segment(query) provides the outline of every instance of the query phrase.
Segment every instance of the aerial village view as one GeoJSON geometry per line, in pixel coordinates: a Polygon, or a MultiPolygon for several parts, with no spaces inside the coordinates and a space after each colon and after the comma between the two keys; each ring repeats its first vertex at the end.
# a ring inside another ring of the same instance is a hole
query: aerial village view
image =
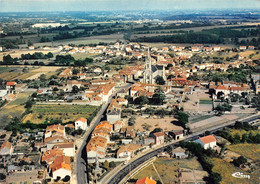
{"type": "Polygon", "coordinates": [[[0,0],[0,184],[173,184],[260,184],[260,178],[260,1],[252,0],[247,2],[240,0],[219,1],[207,0],[164,1],[154,0],[127,1],[119,0],[88,1],[82,0],[25,0],[0,0]]]}

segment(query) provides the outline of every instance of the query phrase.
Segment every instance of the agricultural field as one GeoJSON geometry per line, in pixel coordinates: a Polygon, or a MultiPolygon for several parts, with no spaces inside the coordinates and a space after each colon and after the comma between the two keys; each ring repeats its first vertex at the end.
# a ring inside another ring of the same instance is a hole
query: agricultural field
{"type": "Polygon", "coordinates": [[[39,123],[43,123],[47,120],[60,120],[64,122],[74,121],[78,118],[83,117],[87,119],[98,109],[98,106],[82,105],[33,105],[32,109],[32,113],[31,113],[27,115],[23,118],[23,122],[25,122],[29,120],[30,122],[38,124],[39,123]]]}
{"type": "Polygon", "coordinates": [[[238,144],[228,145],[227,148],[228,149],[241,155],[248,158],[253,160],[257,160],[260,159],[260,145],[258,144],[252,144],[246,143],[244,144],[238,144]]]}
{"type": "Polygon", "coordinates": [[[250,173],[246,172],[243,170],[237,167],[236,167],[231,163],[227,162],[222,159],[218,158],[213,158],[212,160],[213,166],[214,164],[213,171],[213,172],[217,172],[221,174],[222,178],[221,184],[238,184],[236,183],[242,184],[255,183],[259,183],[259,171],[257,171],[250,173]],[[241,172],[245,174],[249,174],[251,178],[249,179],[251,180],[246,179],[236,178],[231,175],[236,172],[241,172]]]}
{"type": "Polygon", "coordinates": [[[55,46],[62,45],[73,44],[77,45],[84,44],[84,45],[89,44],[97,44],[101,42],[108,43],[115,42],[119,40],[123,40],[123,34],[113,34],[109,35],[105,35],[95,36],[85,37],[70,39],[61,40],[57,41],[41,43],[36,43],[33,45],[37,47],[46,46],[52,46],[52,44],[55,46]]]}
{"type": "Polygon", "coordinates": [[[4,67],[0,67],[0,78],[2,78],[4,80],[9,81],[17,79],[25,80],[28,79],[37,79],[40,75],[41,74],[45,74],[47,79],[48,78],[51,77],[50,76],[58,74],[58,71],[56,71],[62,67],[57,67],[39,66],[41,67],[33,66],[32,67],[30,66],[8,67],[2,66],[4,67]],[[23,69],[27,68],[26,69],[26,70],[23,69]]]}
{"type": "Polygon", "coordinates": [[[93,53],[77,53],[72,55],[76,60],[81,59],[89,58],[93,58],[100,55],[101,54],[93,53]]]}
{"type": "Polygon", "coordinates": [[[31,94],[32,93],[18,93],[16,99],[13,101],[0,108],[0,123],[1,121],[0,127],[2,127],[6,126],[9,122],[10,118],[15,117],[21,117],[21,116],[25,111],[24,105],[28,98],[31,94]]]}
{"type": "MultiPolygon", "coordinates": [[[[163,183],[171,183],[178,182],[178,169],[181,168],[185,168],[197,170],[202,170],[202,168],[196,157],[192,157],[194,158],[186,159],[178,159],[160,158],[156,159],[153,163],[158,173],[162,179],[163,181],[163,183]]],[[[159,178],[152,164],[142,170],[136,175],[132,178],[135,179],[139,179],[147,176],[150,177],[152,176],[153,179],[158,181],[160,179],[159,178]]]]}

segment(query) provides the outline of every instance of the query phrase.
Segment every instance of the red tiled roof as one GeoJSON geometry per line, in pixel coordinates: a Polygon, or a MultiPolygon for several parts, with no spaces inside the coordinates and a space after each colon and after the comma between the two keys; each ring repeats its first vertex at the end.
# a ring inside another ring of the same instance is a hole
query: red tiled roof
{"type": "Polygon", "coordinates": [[[212,143],[210,142],[215,142],[216,140],[216,139],[213,135],[210,135],[206,136],[199,139],[205,144],[212,143]]]}
{"type": "Polygon", "coordinates": [[[136,184],[156,184],[156,181],[153,180],[147,177],[137,180],[136,184]]]}

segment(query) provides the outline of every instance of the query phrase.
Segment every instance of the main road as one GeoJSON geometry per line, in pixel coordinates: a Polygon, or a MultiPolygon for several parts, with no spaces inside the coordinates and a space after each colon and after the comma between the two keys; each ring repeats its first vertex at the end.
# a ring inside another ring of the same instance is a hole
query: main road
{"type": "Polygon", "coordinates": [[[123,88],[127,88],[131,86],[131,84],[127,84],[126,86],[119,87],[116,91],[115,93],[113,93],[107,102],[103,104],[101,108],[97,114],[91,122],[90,125],[89,129],[87,130],[82,138],[81,146],[79,147],[75,157],[76,163],[74,172],[76,173],[76,179],[78,184],[84,184],[88,183],[87,170],[87,159],[86,150],[85,148],[90,136],[92,132],[99,123],[102,118],[104,113],[108,106],[111,102],[113,98],[116,94],[116,92],[120,91],[122,87],[123,88]]]}

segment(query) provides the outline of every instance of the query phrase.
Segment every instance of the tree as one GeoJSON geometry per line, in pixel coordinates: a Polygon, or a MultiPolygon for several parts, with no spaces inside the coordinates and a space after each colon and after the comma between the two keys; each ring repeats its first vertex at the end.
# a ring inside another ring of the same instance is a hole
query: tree
{"type": "Polygon", "coordinates": [[[182,124],[182,125],[185,129],[187,122],[188,124],[189,119],[188,121],[189,117],[189,115],[183,112],[184,111],[179,111],[175,116],[175,118],[179,120],[182,124]]]}
{"type": "Polygon", "coordinates": [[[131,126],[133,126],[135,123],[135,117],[132,116],[128,121],[128,125],[131,126]]]}
{"type": "Polygon", "coordinates": [[[145,96],[141,96],[137,98],[134,100],[135,105],[136,104],[141,105],[148,104],[149,103],[149,99],[145,96]]]}
{"type": "Polygon", "coordinates": [[[162,105],[164,104],[165,96],[164,92],[160,86],[155,90],[155,91],[153,95],[152,100],[153,104],[158,105],[162,105]]]}
{"type": "Polygon", "coordinates": [[[72,92],[74,93],[78,93],[79,91],[79,90],[78,86],[74,85],[72,88],[72,92]]]}
{"type": "Polygon", "coordinates": [[[50,52],[49,52],[45,55],[49,58],[53,58],[53,54],[50,52]]]}
{"type": "Polygon", "coordinates": [[[215,184],[219,184],[222,179],[222,177],[219,173],[213,172],[212,172],[209,177],[209,183],[215,184]]]}
{"type": "Polygon", "coordinates": [[[113,161],[109,163],[109,167],[111,168],[115,168],[116,167],[116,163],[113,161]]]}
{"type": "Polygon", "coordinates": [[[77,75],[79,73],[79,69],[75,68],[72,70],[72,74],[75,75],[77,75]]]}
{"type": "Polygon", "coordinates": [[[242,156],[238,157],[238,158],[233,160],[233,164],[238,167],[240,167],[240,165],[242,165],[246,163],[247,163],[247,159],[243,156],[242,156]]]}
{"type": "Polygon", "coordinates": [[[159,76],[157,77],[155,82],[157,83],[155,84],[161,85],[165,85],[165,81],[162,76],[159,76]]]}
{"type": "Polygon", "coordinates": [[[63,179],[64,182],[68,182],[70,180],[70,176],[68,175],[66,175],[63,179]]]}

